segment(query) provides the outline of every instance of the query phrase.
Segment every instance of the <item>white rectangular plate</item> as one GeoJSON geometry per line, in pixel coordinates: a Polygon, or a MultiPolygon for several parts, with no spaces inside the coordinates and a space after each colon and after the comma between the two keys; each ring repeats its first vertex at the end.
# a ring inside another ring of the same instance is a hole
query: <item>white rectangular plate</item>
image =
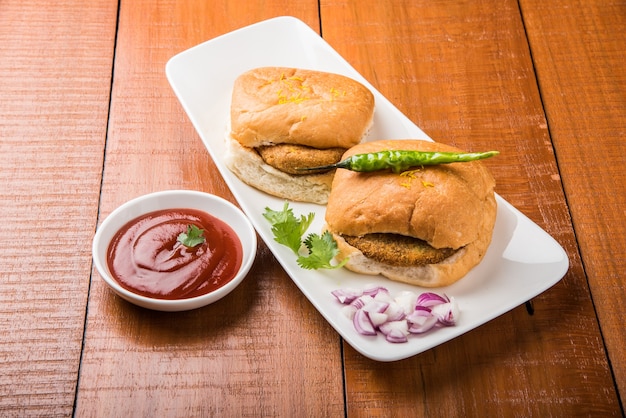
{"type": "MultiPolygon", "coordinates": [[[[390,281],[378,276],[357,275],[344,269],[311,271],[300,268],[293,253],[275,242],[269,225],[262,215],[266,206],[277,210],[282,208],[284,200],[267,195],[244,184],[225,167],[222,157],[225,153],[224,138],[228,123],[231,92],[234,80],[243,72],[256,67],[267,66],[297,67],[343,74],[362,82],[374,93],[376,101],[374,123],[367,139],[431,139],[390,103],[317,34],[301,21],[291,17],[279,17],[252,25],[208,41],[172,57],[166,65],[166,75],[174,91],[233,194],[261,237],[299,288],[322,315],[349,344],[365,356],[378,361],[395,361],[415,355],[469,331],[533,298],[558,282],[565,274],[569,265],[565,252],[553,238],[499,196],[497,218],[492,242],[484,260],[464,278],[451,286],[433,290],[455,297],[462,311],[456,326],[440,328],[426,334],[410,336],[408,343],[394,344],[387,342],[382,335],[376,337],[359,335],[354,329],[351,321],[340,313],[341,306],[331,294],[332,290],[343,287],[361,288],[372,283],[383,285],[393,294],[402,290],[420,292],[429,290],[390,281]]],[[[313,204],[290,202],[296,216],[315,212],[315,219],[308,232],[319,232],[324,224],[325,207],[313,204]]]]}

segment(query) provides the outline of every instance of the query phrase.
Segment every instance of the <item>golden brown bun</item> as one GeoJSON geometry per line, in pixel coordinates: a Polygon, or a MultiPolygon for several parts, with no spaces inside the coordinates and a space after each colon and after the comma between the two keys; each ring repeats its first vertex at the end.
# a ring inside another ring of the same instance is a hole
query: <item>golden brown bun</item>
{"type": "Polygon", "coordinates": [[[254,69],[242,74],[236,79],[232,93],[231,110],[231,136],[245,146],[251,148],[269,144],[290,143],[304,145],[319,149],[339,147],[348,149],[360,142],[367,132],[372,122],[374,109],[374,98],[371,92],[360,83],[347,77],[336,74],[300,69],[276,67],[264,67],[254,69]]]}
{"type": "MultiPolygon", "coordinates": [[[[490,243],[497,209],[494,193],[495,182],[483,163],[479,161],[423,167],[400,174],[384,171],[369,173],[357,173],[342,169],[336,171],[326,211],[326,228],[334,234],[341,252],[340,257],[351,256],[346,268],[365,274],[382,274],[390,279],[428,287],[449,285],[462,277],[482,259],[490,243]],[[460,249],[441,263],[418,267],[395,267],[369,260],[355,248],[348,245],[339,235],[361,236],[370,233],[394,233],[422,239],[434,247],[460,249]]],[[[453,147],[438,143],[415,140],[383,140],[359,144],[351,149],[343,156],[387,150],[462,151],[453,147]]]]}
{"type": "Polygon", "coordinates": [[[234,174],[247,184],[271,195],[291,200],[321,204],[326,204],[335,170],[320,174],[308,175],[290,175],[266,164],[260,156],[254,149],[242,146],[239,142],[227,136],[226,140],[227,152],[224,159],[226,165],[234,174]]]}
{"type": "MultiPolygon", "coordinates": [[[[491,241],[493,226],[487,221],[482,225],[483,233],[479,235],[477,240],[460,249],[453,255],[439,263],[420,266],[413,266],[407,267],[390,265],[368,258],[358,249],[349,245],[340,235],[332,233],[338,245],[339,253],[337,257],[341,260],[348,256],[349,259],[345,267],[350,270],[358,273],[372,275],[380,274],[392,280],[422,287],[440,287],[452,284],[463,277],[481,261],[491,241]]],[[[487,204],[486,211],[496,213],[496,204],[495,200],[487,204]]]]}

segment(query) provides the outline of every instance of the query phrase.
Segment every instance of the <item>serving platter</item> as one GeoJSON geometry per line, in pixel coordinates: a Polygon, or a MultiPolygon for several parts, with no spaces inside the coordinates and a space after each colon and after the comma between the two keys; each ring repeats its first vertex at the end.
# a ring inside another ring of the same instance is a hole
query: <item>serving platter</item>
{"type": "MultiPolygon", "coordinates": [[[[427,289],[390,281],[380,276],[359,275],[345,270],[305,270],[299,267],[291,250],[275,242],[269,224],[263,216],[265,207],[281,210],[285,201],[251,188],[229,171],[222,160],[226,150],[224,138],[228,128],[230,99],[233,84],[238,75],[252,68],[266,66],[296,67],[342,74],[359,81],[369,88],[375,96],[376,104],[373,126],[366,139],[431,139],[383,96],[326,42],[303,22],[295,18],[286,16],[263,21],[215,38],[175,55],[166,64],[166,74],[168,81],[231,191],[261,237],[293,281],[313,305],[346,342],[363,355],[376,361],[395,361],[413,356],[465,333],[522,304],[556,284],[567,272],[569,262],[563,248],[548,234],[505,200],[496,195],[498,209],[492,242],[482,262],[457,283],[443,288],[427,289]],[[371,284],[385,286],[393,294],[405,289],[417,293],[433,291],[455,297],[461,310],[456,326],[438,328],[428,333],[410,336],[407,343],[392,344],[386,341],[383,335],[365,336],[358,333],[349,319],[340,312],[342,307],[331,294],[333,290],[346,287],[361,288],[371,284]]],[[[289,202],[296,216],[313,212],[315,218],[308,231],[320,232],[324,222],[325,206],[296,202],[289,202]]]]}

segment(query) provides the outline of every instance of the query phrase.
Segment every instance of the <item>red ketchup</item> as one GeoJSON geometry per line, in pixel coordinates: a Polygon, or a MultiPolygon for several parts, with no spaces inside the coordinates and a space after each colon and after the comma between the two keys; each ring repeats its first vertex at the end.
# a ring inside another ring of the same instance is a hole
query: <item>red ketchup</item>
{"type": "Polygon", "coordinates": [[[196,297],[220,288],[234,278],[242,263],[243,252],[241,243],[232,228],[220,220],[200,210],[188,209],[168,209],[149,213],[131,221],[121,228],[113,238],[108,248],[107,261],[110,272],[122,287],[135,293],[149,297],[161,299],[182,299],[196,297]],[[205,242],[193,247],[187,247],[178,241],[179,234],[185,232],[191,224],[203,230],[205,242]]]}

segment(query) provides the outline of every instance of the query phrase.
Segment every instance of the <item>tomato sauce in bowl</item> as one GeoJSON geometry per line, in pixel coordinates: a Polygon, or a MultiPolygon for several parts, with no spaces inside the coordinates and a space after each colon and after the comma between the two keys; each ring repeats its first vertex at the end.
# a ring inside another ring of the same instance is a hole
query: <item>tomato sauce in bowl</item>
{"type": "Polygon", "coordinates": [[[197,209],[165,209],[147,213],[125,224],[113,237],[107,251],[107,264],[112,276],[123,288],[143,296],[160,299],[183,299],[196,297],[212,292],[230,282],[237,274],[242,264],[243,253],[242,244],[234,230],[224,222],[209,214],[197,209]],[[205,241],[193,246],[186,246],[179,239],[180,234],[186,232],[191,225],[201,229],[205,241]]]}

